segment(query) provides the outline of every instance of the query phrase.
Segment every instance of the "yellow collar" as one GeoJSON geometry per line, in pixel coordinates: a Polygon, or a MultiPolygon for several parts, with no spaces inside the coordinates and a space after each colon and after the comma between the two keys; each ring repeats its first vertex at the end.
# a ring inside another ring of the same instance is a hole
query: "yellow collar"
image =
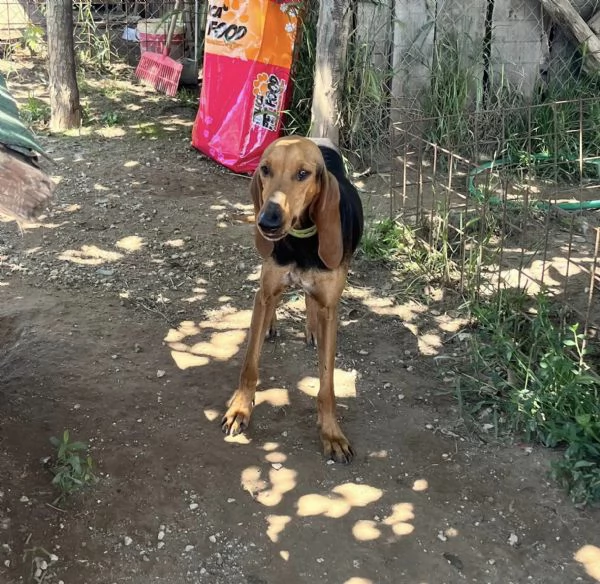
{"type": "Polygon", "coordinates": [[[309,238],[317,233],[317,225],[311,225],[313,226],[303,229],[291,229],[288,233],[290,236],[298,238],[309,238]]]}

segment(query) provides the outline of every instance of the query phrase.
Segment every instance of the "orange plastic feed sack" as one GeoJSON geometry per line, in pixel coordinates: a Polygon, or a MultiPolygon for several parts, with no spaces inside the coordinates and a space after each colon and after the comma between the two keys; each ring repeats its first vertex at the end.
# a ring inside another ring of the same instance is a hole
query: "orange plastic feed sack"
{"type": "Polygon", "coordinates": [[[290,74],[298,24],[298,0],[226,0],[209,4],[205,41],[203,80],[199,107],[192,134],[193,146],[235,172],[246,173],[253,172],[265,148],[280,135],[283,111],[286,107],[290,84],[290,74]]]}

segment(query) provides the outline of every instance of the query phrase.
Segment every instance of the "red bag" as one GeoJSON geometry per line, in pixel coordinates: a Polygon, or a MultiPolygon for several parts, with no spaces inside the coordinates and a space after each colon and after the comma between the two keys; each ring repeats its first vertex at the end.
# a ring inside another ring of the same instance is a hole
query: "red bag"
{"type": "Polygon", "coordinates": [[[280,135],[283,111],[286,107],[289,93],[290,73],[298,23],[297,0],[224,0],[209,5],[205,39],[203,79],[199,108],[192,133],[193,146],[235,172],[250,173],[254,171],[265,148],[280,135]]]}

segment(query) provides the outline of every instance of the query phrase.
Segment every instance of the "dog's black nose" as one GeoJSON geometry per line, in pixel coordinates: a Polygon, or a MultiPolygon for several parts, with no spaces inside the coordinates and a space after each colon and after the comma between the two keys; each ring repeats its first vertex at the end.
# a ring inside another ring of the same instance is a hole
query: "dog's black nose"
{"type": "Polygon", "coordinates": [[[268,232],[277,230],[282,227],[283,219],[283,212],[281,206],[278,204],[273,202],[269,202],[260,214],[258,218],[258,224],[261,229],[268,232]]]}

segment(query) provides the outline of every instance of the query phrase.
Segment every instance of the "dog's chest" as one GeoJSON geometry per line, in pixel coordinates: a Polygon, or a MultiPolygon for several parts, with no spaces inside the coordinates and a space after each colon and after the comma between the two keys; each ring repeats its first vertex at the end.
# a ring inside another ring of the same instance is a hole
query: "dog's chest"
{"type": "Polygon", "coordinates": [[[283,277],[283,284],[286,286],[296,286],[302,288],[306,292],[310,294],[314,288],[314,279],[310,273],[305,270],[301,270],[297,268],[292,268],[285,273],[283,277]]]}

